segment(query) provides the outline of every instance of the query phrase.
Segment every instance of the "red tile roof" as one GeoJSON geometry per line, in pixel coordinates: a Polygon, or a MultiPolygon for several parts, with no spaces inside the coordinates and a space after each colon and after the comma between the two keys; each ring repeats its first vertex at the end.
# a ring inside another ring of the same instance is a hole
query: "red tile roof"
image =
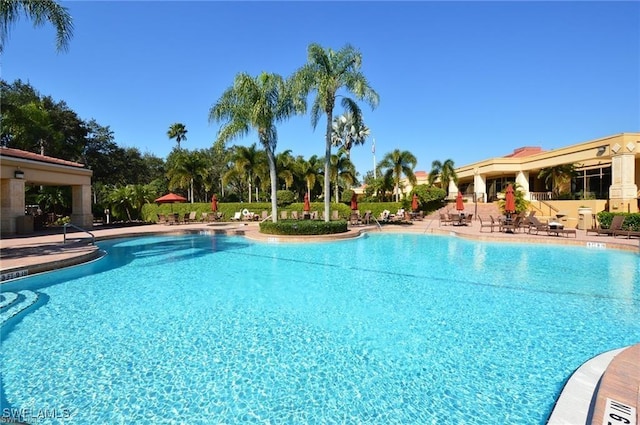
{"type": "Polygon", "coordinates": [[[51,157],[17,149],[0,146],[0,156],[10,157],[24,159],[53,164],[69,166],[74,167],[85,168],[84,164],[74,162],[51,157]]]}
{"type": "Polygon", "coordinates": [[[519,147],[521,148],[514,149],[513,153],[509,154],[510,155],[505,155],[505,157],[514,158],[524,157],[539,153],[543,151],[541,147],[519,147]]]}

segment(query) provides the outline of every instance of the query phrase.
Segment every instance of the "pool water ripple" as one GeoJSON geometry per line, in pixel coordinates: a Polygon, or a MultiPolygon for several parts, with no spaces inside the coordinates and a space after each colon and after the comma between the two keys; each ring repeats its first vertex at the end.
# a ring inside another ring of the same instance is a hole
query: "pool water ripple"
{"type": "Polygon", "coordinates": [[[26,287],[47,294],[48,303],[23,316],[3,339],[2,375],[4,396],[14,408],[70,408],[77,423],[196,424],[223,423],[498,423],[543,424],[564,382],[573,370],[595,354],[640,340],[638,257],[630,254],[579,249],[487,244],[423,235],[378,235],[347,242],[300,245],[250,243],[239,237],[197,236],[142,238],[104,243],[108,256],[93,264],[11,283],[15,288],[26,287]]]}

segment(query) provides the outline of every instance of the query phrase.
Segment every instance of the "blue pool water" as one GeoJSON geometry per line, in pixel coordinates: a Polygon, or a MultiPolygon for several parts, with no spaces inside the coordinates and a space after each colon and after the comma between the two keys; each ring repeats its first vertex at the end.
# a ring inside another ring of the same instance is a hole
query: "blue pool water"
{"type": "Polygon", "coordinates": [[[6,322],[2,334],[2,397],[11,408],[56,415],[39,423],[109,424],[326,423],[388,424],[393,423],[544,424],[559,392],[570,373],[594,355],[640,341],[640,256],[631,253],[570,247],[481,243],[443,236],[382,234],[343,242],[307,244],[254,243],[241,237],[213,235],[147,237],[101,242],[108,256],[90,264],[10,282],[2,286],[3,292],[26,290],[39,294],[36,306],[6,322]]]}

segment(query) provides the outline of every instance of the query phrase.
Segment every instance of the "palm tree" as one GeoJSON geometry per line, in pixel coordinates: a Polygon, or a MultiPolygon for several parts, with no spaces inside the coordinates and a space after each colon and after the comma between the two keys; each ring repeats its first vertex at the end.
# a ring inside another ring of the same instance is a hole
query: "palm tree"
{"type": "Polygon", "coordinates": [[[255,78],[243,73],[237,75],[234,81],[234,85],[226,90],[211,109],[209,116],[210,121],[226,120],[220,131],[217,139],[226,141],[247,135],[252,128],[257,132],[259,140],[267,155],[271,185],[272,222],[277,222],[277,176],[275,154],[275,150],[277,146],[277,132],[275,124],[287,119],[296,113],[296,105],[301,111],[304,105],[294,98],[289,84],[279,75],[264,72],[255,78]]]}
{"type": "Polygon", "coordinates": [[[410,151],[401,151],[398,149],[395,150],[385,155],[377,167],[383,170],[387,170],[383,173],[386,176],[392,176],[394,181],[396,202],[399,202],[400,190],[400,180],[404,174],[411,184],[415,186],[417,182],[416,177],[413,171],[417,164],[417,159],[410,151]]]}
{"type": "Polygon", "coordinates": [[[59,51],[67,51],[69,42],[73,34],[73,24],[72,19],[67,9],[56,2],[52,0],[0,0],[0,53],[4,50],[4,46],[9,36],[10,27],[18,21],[21,15],[26,15],[28,19],[33,21],[34,26],[42,26],[47,21],[54,25],[56,30],[56,49],[59,51]]]}
{"type": "Polygon", "coordinates": [[[207,175],[209,165],[205,155],[199,151],[188,152],[190,151],[175,150],[168,159],[168,169],[167,176],[169,179],[169,187],[188,188],[188,197],[191,203],[194,203],[194,183],[196,179],[203,181],[207,175]]]}
{"type": "Polygon", "coordinates": [[[540,179],[544,180],[546,187],[551,187],[554,198],[558,198],[561,192],[572,179],[578,175],[574,164],[562,164],[555,166],[541,169],[537,177],[540,179]]]}
{"type": "Polygon", "coordinates": [[[287,191],[294,181],[294,174],[292,169],[294,164],[294,159],[291,154],[291,150],[286,150],[276,155],[276,159],[277,175],[280,180],[284,181],[285,187],[287,191]]]}
{"type": "Polygon", "coordinates": [[[350,151],[354,145],[360,145],[365,143],[366,139],[370,134],[370,130],[362,121],[361,116],[355,114],[348,112],[335,118],[332,124],[332,142],[333,146],[338,146],[345,151],[347,158],[350,158],[350,151]]]}
{"type": "Polygon", "coordinates": [[[124,186],[115,186],[108,196],[108,200],[111,206],[112,213],[116,218],[126,214],[128,221],[132,221],[132,217],[131,212],[134,208],[136,196],[133,185],[128,185],[124,186]]]}
{"type": "Polygon", "coordinates": [[[331,160],[330,176],[335,185],[335,203],[340,203],[339,190],[339,183],[343,182],[347,185],[353,185],[356,181],[356,171],[355,167],[348,157],[342,155],[343,151],[341,149],[338,154],[332,155],[331,160]]]}
{"type": "Polygon", "coordinates": [[[449,184],[452,181],[457,184],[457,177],[453,160],[448,159],[443,162],[435,159],[432,163],[432,168],[429,174],[429,182],[432,186],[439,177],[441,186],[448,194],[448,190],[449,184]]]}
{"type": "Polygon", "coordinates": [[[304,183],[305,187],[305,191],[308,195],[310,200],[312,200],[312,192],[319,178],[322,174],[323,163],[317,155],[313,155],[307,160],[300,156],[297,157],[295,167],[296,174],[304,183]]]}
{"type": "Polygon", "coordinates": [[[182,140],[187,140],[186,134],[188,131],[183,123],[179,123],[172,124],[167,132],[167,136],[171,139],[176,139],[177,144],[177,148],[180,149],[180,144],[182,140]]]}
{"type": "Polygon", "coordinates": [[[234,165],[232,169],[225,173],[224,179],[226,183],[235,176],[242,176],[246,181],[248,185],[248,202],[252,203],[252,192],[257,178],[260,174],[261,169],[266,168],[265,165],[266,160],[264,152],[258,150],[255,143],[248,147],[242,146],[236,146],[231,159],[234,165]]]}
{"type": "MultiPolygon", "coordinates": [[[[315,128],[320,118],[321,114],[325,114],[327,118],[325,138],[324,185],[324,198],[325,220],[330,221],[330,178],[333,112],[338,91],[344,89],[352,93],[357,100],[365,100],[372,108],[376,107],[379,101],[379,96],[370,86],[364,75],[360,71],[362,59],[360,53],[349,44],[338,51],[323,48],[315,42],[308,47],[308,62],[294,74],[293,78],[297,92],[305,96],[315,89],[316,94],[311,111],[312,126],[315,128]]],[[[341,103],[346,111],[360,116],[360,109],[353,99],[343,96],[341,103]]]]}

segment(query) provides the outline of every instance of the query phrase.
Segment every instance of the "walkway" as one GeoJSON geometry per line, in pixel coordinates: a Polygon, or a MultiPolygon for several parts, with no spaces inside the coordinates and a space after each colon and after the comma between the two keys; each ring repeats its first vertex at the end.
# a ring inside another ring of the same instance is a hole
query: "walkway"
{"type": "MultiPolygon", "coordinates": [[[[639,252],[639,240],[590,235],[578,229],[575,237],[551,236],[544,234],[533,235],[517,232],[512,234],[482,229],[475,219],[470,226],[441,226],[438,219],[427,219],[407,225],[385,225],[381,229],[376,226],[352,226],[346,234],[335,236],[287,237],[259,234],[258,223],[200,223],[177,225],[149,225],[115,228],[104,228],[96,227],[91,230],[97,240],[155,234],[174,234],[205,231],[219,233],[241,234],[251,239],[270,241],[282,241],[306,243],[355,237],[364,232],[395,232],[433,234],[449,234],[476,240],[487,241],[575,245],[598,249],[618,249],[639,252]]],[[[595,425],[608,424],[604,417],[610,413],[619,414],[629,411],[634,417],[627,424],[640,424],[637,416],[640,405],[640,343],[629,348],[604,354],[584,364],[569,380],[549,420],[549,424],[558,425],[590,424],[595,425]]],[[[0,239],[0,273],[2,281],[23,275],[37,273],[87,261],[101,255],[99,248],[90,244],[91,238],[85,233],[68,233],[66,245],[60,232],[0,239]]]]}

